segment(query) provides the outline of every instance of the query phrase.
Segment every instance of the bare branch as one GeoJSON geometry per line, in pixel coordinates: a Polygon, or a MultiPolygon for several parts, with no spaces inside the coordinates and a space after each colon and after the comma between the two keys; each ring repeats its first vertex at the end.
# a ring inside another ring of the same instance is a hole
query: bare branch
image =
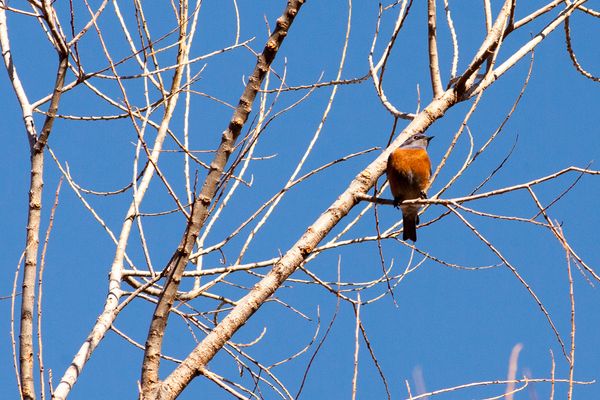
{"type": "Polygon", "coordinates": [[[457,72],[459,53],[458,41],[454,24],[451,14],[449,6],[448,0],[444,0],[444,5],[448,27],[450,31],[452,40],[453,52],[452,64],[450,78],[450,82],[454,80],[456,76],[457,72]]]}
{"type": "Polygon", "coordinates": [[[482,44],[466,70],[460,75],[456,84],[458,92],[461,93],[467,88],[467,82],[473,79],[477,71],[486,59],[499,50],[499,46],[498,45],[504,34],[506,23],[511,10],[512,0],[505,0],[497,18],[482,44]]]}
{"type": "Polygon", "coordinates": [[[145,396],[157,391],[163,399],[176,397],[191,380],[196,373],[178,376],[177,372],[187,367],[179,368],[167,378],[159,388],[158,374],[159,354],[169,312],[172,306],[183,271],[188,261],[200,229],[203,225],[208,215],[209,207],[216,194],[221,176],[235,143],[248,116],[255,98],[271,63],[274,59],[294,19],[303,3],[303,0],[289,1],[283,14],[277,21],[277,25],[275,30],[268,40],[251,77],[240,99],[240,103],[231,120],[228,128],[223,134],[222,139],[208,174],[198,197],[194,203],[190,220],[182,241],[173,257],[165,269],[168,277],[168,281],[160,298],[153,317],[146,343],[146,349],[142,371],[142,388],[145,396]]]}
{"type": "Polygon", "coordinates": [[[546,308],[530,286],[521,276],[515,267],[503,256],[501,252],[496,249],[483,235],[476,230],[474,226],[465,219],[460,213],[450,206],[449,209],[487,246],[504,264],[510,270],[529,293],[545,316],[551,328],[554,333],[566,359],[569,358],[566,352],[564,343],[549,313],[546,308]]]}
{"type": "Polygon", "coordinates": [[[17,361],[17,355],[15,335],[15,305],[17,294],[18,277],[22,262],[25,256],[25,252],[22,252],[17,265],[14,276],[11,298],[10,334],[11,340],[12,351],[13,361],[13,365],[18,389],[20,398],[23,399],[23,392],[19,370],[19,365],[17,361]]]}
{"type": "Polygon", "coordinates": [[[576,56],[572,46],[571,35],[570,23],[570,19],[568,16],[565,20],[564,25],[566,44],[567,51],[572,62],[577,71],[582,75],[591,80],[595,82],[600,82],[600,77],[595,76],[590,73],[583,68],[579,62],[576,56]]]}
{"type": "Polygon", "coordinates": [[[23,118],[26,132],[30,145],[32,147],[37,139],[37,136],[32,115],[32,108],[25,90],[19,77],[12,54],[8,33],[5,4],[5,0],[0,0],[0,44],[2,51],[3,60],[12,86],[22,111],[23,118]]]}
{"type": "Polygon", "coordinates": [[[23,118],[30,145],[30,159],[31,165],[29,191],[29,202],[25,254],[25,263],[23,275],[19,346],[21,391],[23,398],[28,399],[35,399],[35,392],[33,370],[34,351],[33,344],[33,318],[35,303],[35,285],[38,263],[39,235],[41,215],[44,161],[44,150],[54,122],[61,96],[68,64],[67,52],[56,24],[54,11],[48,3],[44,1],[43,8],[44,20],[49,26],[55,37],[59,59],[52,97],[43,126],[39,135],[36,131],[31,113],[32,108],[28,100],[15,68],[11,53],[6,21],[6,10],[0,6],[0,44],[2,48],[3,58],[10,79],[23,113],[23,118]]]}
{"type": "Polygon", "coordinates": [[[493,20],[491,6],[490,0],[483,0],[484,8],[485,19],[486,31],[489,35],[492,29],[493,20]]]}
{"type": "MultiPolygon", "coordinates": [[[[335,310],[333,315],[322,338],[316,347],[313,353],[310,358],[303,375],[298,391],[294,397],[294,399],[299,399],[303,389],[310,370],[311,366],[317,355],[319,351],[327,339],[335,321],[338,315],[340,304],[340,296],[337,299],[335,310]]],[[[340,279],[340,268],[341,262],[340,258],[338,258],[338,282],[340,279]]]]}
{"type": "Polygon", "coordinates": [[[44,385],[45,379],[44,371],[43,352],[42,318],[42,298],[43,278],[45,266],[45,258],[48,246],[50,236],[54,223],[55,214],[59,203],[59,195],[63,180],[62,176],[57,186],[55,194],[55,200],[51,211],[48,225],[40,259],[40,268],[38,281],[37,300],[37,332],[38,358],[40,382],[40,389],[41,399],[45,400],[45,389],[44,385]]]}
{"type": "Polygon", "coordinates": [[[484,90],[491,84],[511,68],[522,58],[536,47],[540,43],[570,15],[580,5],[586,2],[588,0],[579,0],[567,7],[551,22],[543,29],[504,62],[493,70],[489,72],[483,80],[476,85],[475,89],[471,92],[470,96],[475,95],[484,90]]]}
{"type": "Polygon", "coordinates": [[[352,400],[356,400],[357,388],[358,373],[359,361],[359,347],[360,339],[359,335],[361,322],[360,317],[360,309],[362,301],[361,302],[360,293],[357,293],[356,305],[354,306],[355,310],[356,321],[355,326],[355,332],[354,343],[355,347],[354,354],[354,366],[352,382],[352,400]]]}
{"type": "Polygon", "coordinates": [[[436,0],[428,0],[428,34],[429,56],[429,66],[433,95],[434,99],[438,97],[443,93],[443,88],[441,80],[437,44],[437,35],[436,0]]]}
{"type": "MultiPolygon", "coordinates": [[[[120,286],[122,278],[123,260],[134,219],[155,171],[153,165],[156,165],[177,102],[184,63],[188,56],[187,47],[185,43],[185,24],[181,24],[179,40],[180,48],[177,59],[179,67],[176,71],[173,78],[169,96],[166,101],[165,112],[157,133],[153,149],[149,158],[154,162],[146,168],[128,211],[118,241],[117,248],[111,269],[110,276],[109,291],[103,311],[86,340],[75,356],[70,366],[66,371],[55,391],[54,400],[64,400],[72,388],[87,361],[104,336],[118,314],[116,310],[119,304],[119,300],[122,292],[120,286]]],[[[131,114],[132,109],[129,105],[128,110],[131,114]]]]}
{"type": "Polygon", "coordinates": [[[509,25],[509,30],[514,30],[518,29],[532,21],[536,20],[540,16],[550,11],[560,4],[565,2],[567,0],[554,0],[523,18],[516,22],[514,24],[511,28],[509,25]]]}
{"type": "MultiPolygon", "coordinates": [[[[494,380],[490,381],[474,382],[429,392],[412,397],[412,400],[416,400],[425,399],[431,396],[437,395],[475,387],[498,385],[504,385],[509,383],[509,381],[503,380],[494,380]]],[[[516,379],[512,382],[517,384],[524,383],[546,383],[550,382],[555,383],[569,383],[568,379],[533,378],[526,378],[524,379],[516,379]]],[[[595,383],[595,381],[574,381],[574,384],[583,385],[589,385],[595,383]]]]}
{"type": "Polygon", "coordinates": [[[382,12],[381,7],[378,19],[376,31],[373,40],[370,52],[368,57],[371,77],[377,93],[380,100],[386,109],[396,118],[411,120],[415,117],[413,114],[402,112],[397,109],[389,100],[385,94],[382,87],[382,78],[384,70],[386,64],[397,37],[403,25],[412,4],[412,0],[403,0],[395,25],[392,35],[384,51],[376,65],[374,64],[373,57],[379,31],[379,26],[382,12]]]}

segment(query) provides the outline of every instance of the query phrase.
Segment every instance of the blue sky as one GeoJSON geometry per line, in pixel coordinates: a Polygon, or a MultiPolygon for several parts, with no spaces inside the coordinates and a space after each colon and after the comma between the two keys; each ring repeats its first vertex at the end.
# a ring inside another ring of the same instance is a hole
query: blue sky
{"type": "MultiPolygon", "coordinates": [[[[553,350],[557,377],[568,378],[568,366],[555,336],[534,300],[506,266],[474,271],[454,269],[427,260],[394,289],[397,308],[389,296],[361,309],[362,321],[395,399],[407,398],[405,379],[416,395],[413,372],[420,367],[428,391],[471,382],[505,379],[510,351],[518,342],[523,344],[517,376],[549,378],[553,350]]],[[[490,190],[523,183],[571,166],[595,168],[600,155],[598,85],[576,72],[566,51],[563,29],[557,29],[536,49],[532,75],[520,104],[498,138],[443,197],[467,196],[504,158],[516,142],[511,158],[483,189],[490,190]]],[[[56,384],[93,325],[103,305],[115,245],[64,182],[47,255],[43,303],[44,361],[56,384]]],[[[317,89],[306,101],[269,124],[254,155],[268,158],[250,163],[253,187],[241,186],[206,241],[216,244],[281,188],[292,172],[318,126],[332,88],[317,89]]],[[[501,221],[464,214],[511,262],[547,307],[565,343],[569,345],[570,319],[569,288],[564,250],[547,230],[524,223],[501,221]]],[[[81,186],[100,191],[116,190],[131,181],[136,136],[127,119],[97,123],[57,120],[48,144],[81,186]]],[[[19,109],[5,72],[0,74],[3,144],[0,148],[0,167],[2,238],[0,296],[9,295],[25,235],[29,165],[28,146],[19,109]]],[[[317,309],[321,318],[319,342],[336,309],[336,298],[322,287],[290,282],[275,295],[311,318],[311,322],[272,302],[265,305],[232,339],[237,343],[252,341],[266,328],[265,337],[247,352],[267,365],[287,357],[309,344],[317,327],[317,309]]],[[[244,257],[244,263],[269,259],[285,252],[350,183],[379,154],[379,150],[339,164],[298,185],[285,196],[244,257]]],[[[302,8],[273,66],[279,74],[287,66],[287,83],[291,86],[335,79],[346,27],[347,3],[310,1],[302,8]]],[[[386,145],[393,121],[379,101],[370,80],[359,84],[341,86],[319,139],[301,174],[353,152],[386,145]]],[[[386,69],[384,86],[391,101],[403,111],[412,112],[418,107],[417,86],[422,107],[431,100],[427,53],[426,6],[415,1],[386,69]]],[[[88,364],[70,396],[74,399],[134,398],[143,353],[110,331],[88,364]]],[[[336,320],[308,375],[301,398],[350,398],[353,367],[355,316],[352,307],[342,301],[336,320]]],[[[598,263],[600,177],[584,176],[567,195],[549,209],[550,217],[560,222],[574,250],[594,269],[598,263]]],[[[24,16],[7,15],[16,66],[31,100],[50,92],[57,60],[37,24],[24,16]]],[[[418,248],[448,262],[473,267],[501,263],[454,215],[419,230],[418,248]]],[[[597,346],[599,293],[572,263],[576,306],[576,380],[600,380],[600,351],[597,346]]],[[[489,88],[468,125],[478,149],[506,116],[523,85],[530,64],[527,57],[489,88]]],[[[256,60],[246,49],[238,49],[209,59],[194,89],[235,105],[256,60]]],[[[382,274],[377,245],[372,242],[326,251],[306,266],[323,280],[336,281],[339,261],[343,281],[370,281],[382,274]]],[[[236,36],[232,2],[203,2],[192,57],[232,44],[236,36]]],[[[351,34],[343,79],[365,76],[377,14],[376,2],[354,2],[351,34]]],[[[192,97],[190,149],[214,149],[231,116],[231,109],[198,95],[192,97]]],[[[144,218],[144,227],[155,268],[165,265],[178,243],[185,225],[182,215],[144,218]]],[[[286,2],[240,1],[241,41],[255,37],[250,46],[257,52],[265,42],[265,16],[272,28],[286,2]]],[[[464,69],[484,36],[480,1],[452,9],[460,46],[459,72],[464,69]]],[[[594,72],[600,64],[600,52],[595,41],[600,29],[594,17],[580,13],[572,18],[573,45],[582,64],[594,72]]],[[[455,106],[426,132],[435,136],[428,151],[436,168],[472,102],[455,106]]],[[[18,398],[10,352],[10,300],[0,300],[1,398],[18,398]]],[[[525,191],[466,204],[480,211],[529,218],[538,212],[525,191]]],[[[137,299],[116,319],[115,326],[143,344],[154,306],[137,299]]],[[[80,87],[64,95],[59,113],[73,115],[115,114],[115,110],[80,87]]],[[[384,399],[385,391],[363,341],[360,345],[358,399],[384,399]]],[[[119,232],[132,192],[110,197],[85,196],[114,232],[119,232]]],[[[196,345],[182,319],[170,318],[164,349],[166,353],[183,359],[196,345]]],[[[294,395],[315,346],[302,356],[273,370],[294,395]]],[[[174,23],[170,5],[145,4],[154,38],[170,30],[174,23]]],[[[160,164],[179,196],[185,198],[181,153],[163,153],[160,164]]],[[[42,234],[46,228],[60,172],[47,154],[43,205],[42,234]]],[[[144,213],[174,209],[174,203],[156,177],[142,206],[144,213]]],[[[115,59],[127,54],[110,4],[101,22],[115,59]]],[[[510,35],[498,57],[503,61],[549,21],[549,16],[510,35]]],[[[465,134],[429,193],[441,188],[461,166],[469,148],[465,134]]],[[[395,240],[382,242],[386,263],[393,261],[395,274],[405,269],[411,250],[395,240]]],[[[540,200],[547,205],[578,177],[571,173],[535,188],[540,200]]],[[[198,377],[179,398],[228,398],[213,383],[198,377]]],[[[80,45],[88,71],[107,65],[92,31],[80,45]]],[[[452,54],[441,3],[439,43],[443,83],[447,84],[452,54]]],[[[219,253],[206,256],[207,268],[234,261],[248,233],[248,229],[219,253]]],[[[209,366],[213,371],[251,387],[247,374],[240,378],[234,361],[220,353],[209,366]]],[[[504,385],[459,392],[444,398],[483,398],[503,393],[504,385]]],[[[372,210],[345,238],[371,236],[376,233],[372,210]]],[[[534,384],[515,395],[515,399],[549,398],[549,384],[534,384]]],[[[397,222],[401,214],[390,206],[377,207],[382,230],[397,222]]],[[[145,265],[140,240],[133,234],[127,252],[137,266],[145,265]]],[[[599,385],[576,386],[575,398],[588,399],[600,397],[599,385]]],[[[307,92],[283,92],[274,110],[284,110],[307,92]]],[[[382,20],[379,53],[394,24],[394,10],[382,20]]],[[[213,291],[235,300],[246,291],[221,284],[213,291]]],[[[171,128],[181,138],[184,117],[182,104],[176,111],[171,128]]],[[[127,82],[132,98],[143,105],[141,82],[127,82]]],[[[243,273],[230,278],[237,285],[253,285],[257,278],[243,273]]],[[[434,205],[420,219],[426,222],[446,210],[434,205]]],[[[365,205],[358,205],[332,233],[338,233],[365,205]]],[[[113,81],[98,83],[115,98],[121,99],[113,81]]],[[[198,300],[192,303],[199,310],[215,309],[214,301],[198,300]]],[[[363,292],[363,301],[386,290],[385,284],[363,292]]],[[[130,5],[121,5],[132,28],[136,28],[130,5]]],[[[518,4],[517,17],[534,9],[534,5],[518,4]]],[[[160,376],[167,376],[175,364],[163,361],[160,376]]],[[[566,398],[566,385],[559,384],[554,398],[566,398]]],[[[175,57],[174,49],[160,55],[165,65],[175,57]]],[[[132,63],[122,66],[122,74],[139,72],[132,63]]],[[[263,387],[265,398],[276,398],[270,389],[263,387]]],[[[172,140],[167,140],[165,149],[177,149],[172,140]]],[[[292,278],[306,279],[306,274],[297,271],[292,278]]],[[[191,73],[199,72],[204,64],[195,64],[191,73]]],[[[200,159],[210,162],[210,153],[202,153],[200,159]]],[[[399,120],[398,131],[407,123],[399,120]]]]}

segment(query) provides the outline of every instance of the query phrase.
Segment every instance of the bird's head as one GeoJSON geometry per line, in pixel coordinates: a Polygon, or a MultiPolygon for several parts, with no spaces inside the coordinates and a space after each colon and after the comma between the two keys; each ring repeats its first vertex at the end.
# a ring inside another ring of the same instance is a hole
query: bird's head
{"type": "Polygon", "coordinates": [[[403,148],[421,148],[426,149],[430,141],[435,136],[426,136],[423,134],[419,133],[408,138],[401,146],[403,148]]]}

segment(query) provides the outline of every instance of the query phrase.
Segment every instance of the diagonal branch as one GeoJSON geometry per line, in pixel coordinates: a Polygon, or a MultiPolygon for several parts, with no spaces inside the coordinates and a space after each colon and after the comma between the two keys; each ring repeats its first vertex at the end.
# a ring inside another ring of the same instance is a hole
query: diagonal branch
{"type": "MultiPolygon", "coordinates": [[[[304,0],[293,0],[288,2],[285,11],[277,20],[276,28],[267,41],[263,51],[258,58],[256,66],[240,99],[239,104],[232,117],[227,130],[223,132],[222,138],[200,193],[194,202],[190,219],[182,240],[164,272],[167,276],[167,282],[157,304],[149,330],[142,369],[142,378],[141,382],[143,397],[152,398],[159,386],[158,373],[160,361],[160,353],[168,316],[172,307],[184,270],[194,246],[197,237],[209,214],[209,208],[217,193],[222,175],[228,160],[234,149],[235,143],[251,111],[257,93],[288,31],[304,0]]],[[[182,385],[176,390],[160,390],[160,398],[175,398],[186,385],[182,385]]]]}
{"type": "Polygon", "coordinates": [[[459,93],[463,93],[476,72],[480,67],[492,54],[498,50],[498,45],[503,37],[506,25],[506,22],[510,14],[512,4],[511,0],[506,0],[503,5],[496,20],[470,64],[465,71],[460,77],[456,85],[459,93]]]}
{"type": "Polygon", "coordinates": [[[525,44],[504,62],[489,73],[486,76],[469,94],[471,97],[486,89],[491,84],[511,68],[522,58],[535,48],[539,44],[554,30],[580,6],[588,0],[578,0],[567,7],[553,20],[549,23],[537,34],[529,41],[525,44]]]}

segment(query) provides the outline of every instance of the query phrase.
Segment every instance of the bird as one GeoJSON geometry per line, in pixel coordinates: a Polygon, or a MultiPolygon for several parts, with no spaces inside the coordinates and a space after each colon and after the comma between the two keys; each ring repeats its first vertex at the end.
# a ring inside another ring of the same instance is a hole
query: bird
{"type": "Polygon", "coordinates": [[[415,204],[399,205],[405,200],[425,198],[431,175],[431,162],[427,152],[428,145],[433,136],[426,136],[419,133],[410,137],[401,145],[392,152],[388,158],[386,173],[394,200],[394,205],[396,208],[400,207],[403,215],[403,240],[411,240],[415,243],[417,239],[416,230],[416,226],[419,222],[418,212],[421,206],[415,204]]]}

